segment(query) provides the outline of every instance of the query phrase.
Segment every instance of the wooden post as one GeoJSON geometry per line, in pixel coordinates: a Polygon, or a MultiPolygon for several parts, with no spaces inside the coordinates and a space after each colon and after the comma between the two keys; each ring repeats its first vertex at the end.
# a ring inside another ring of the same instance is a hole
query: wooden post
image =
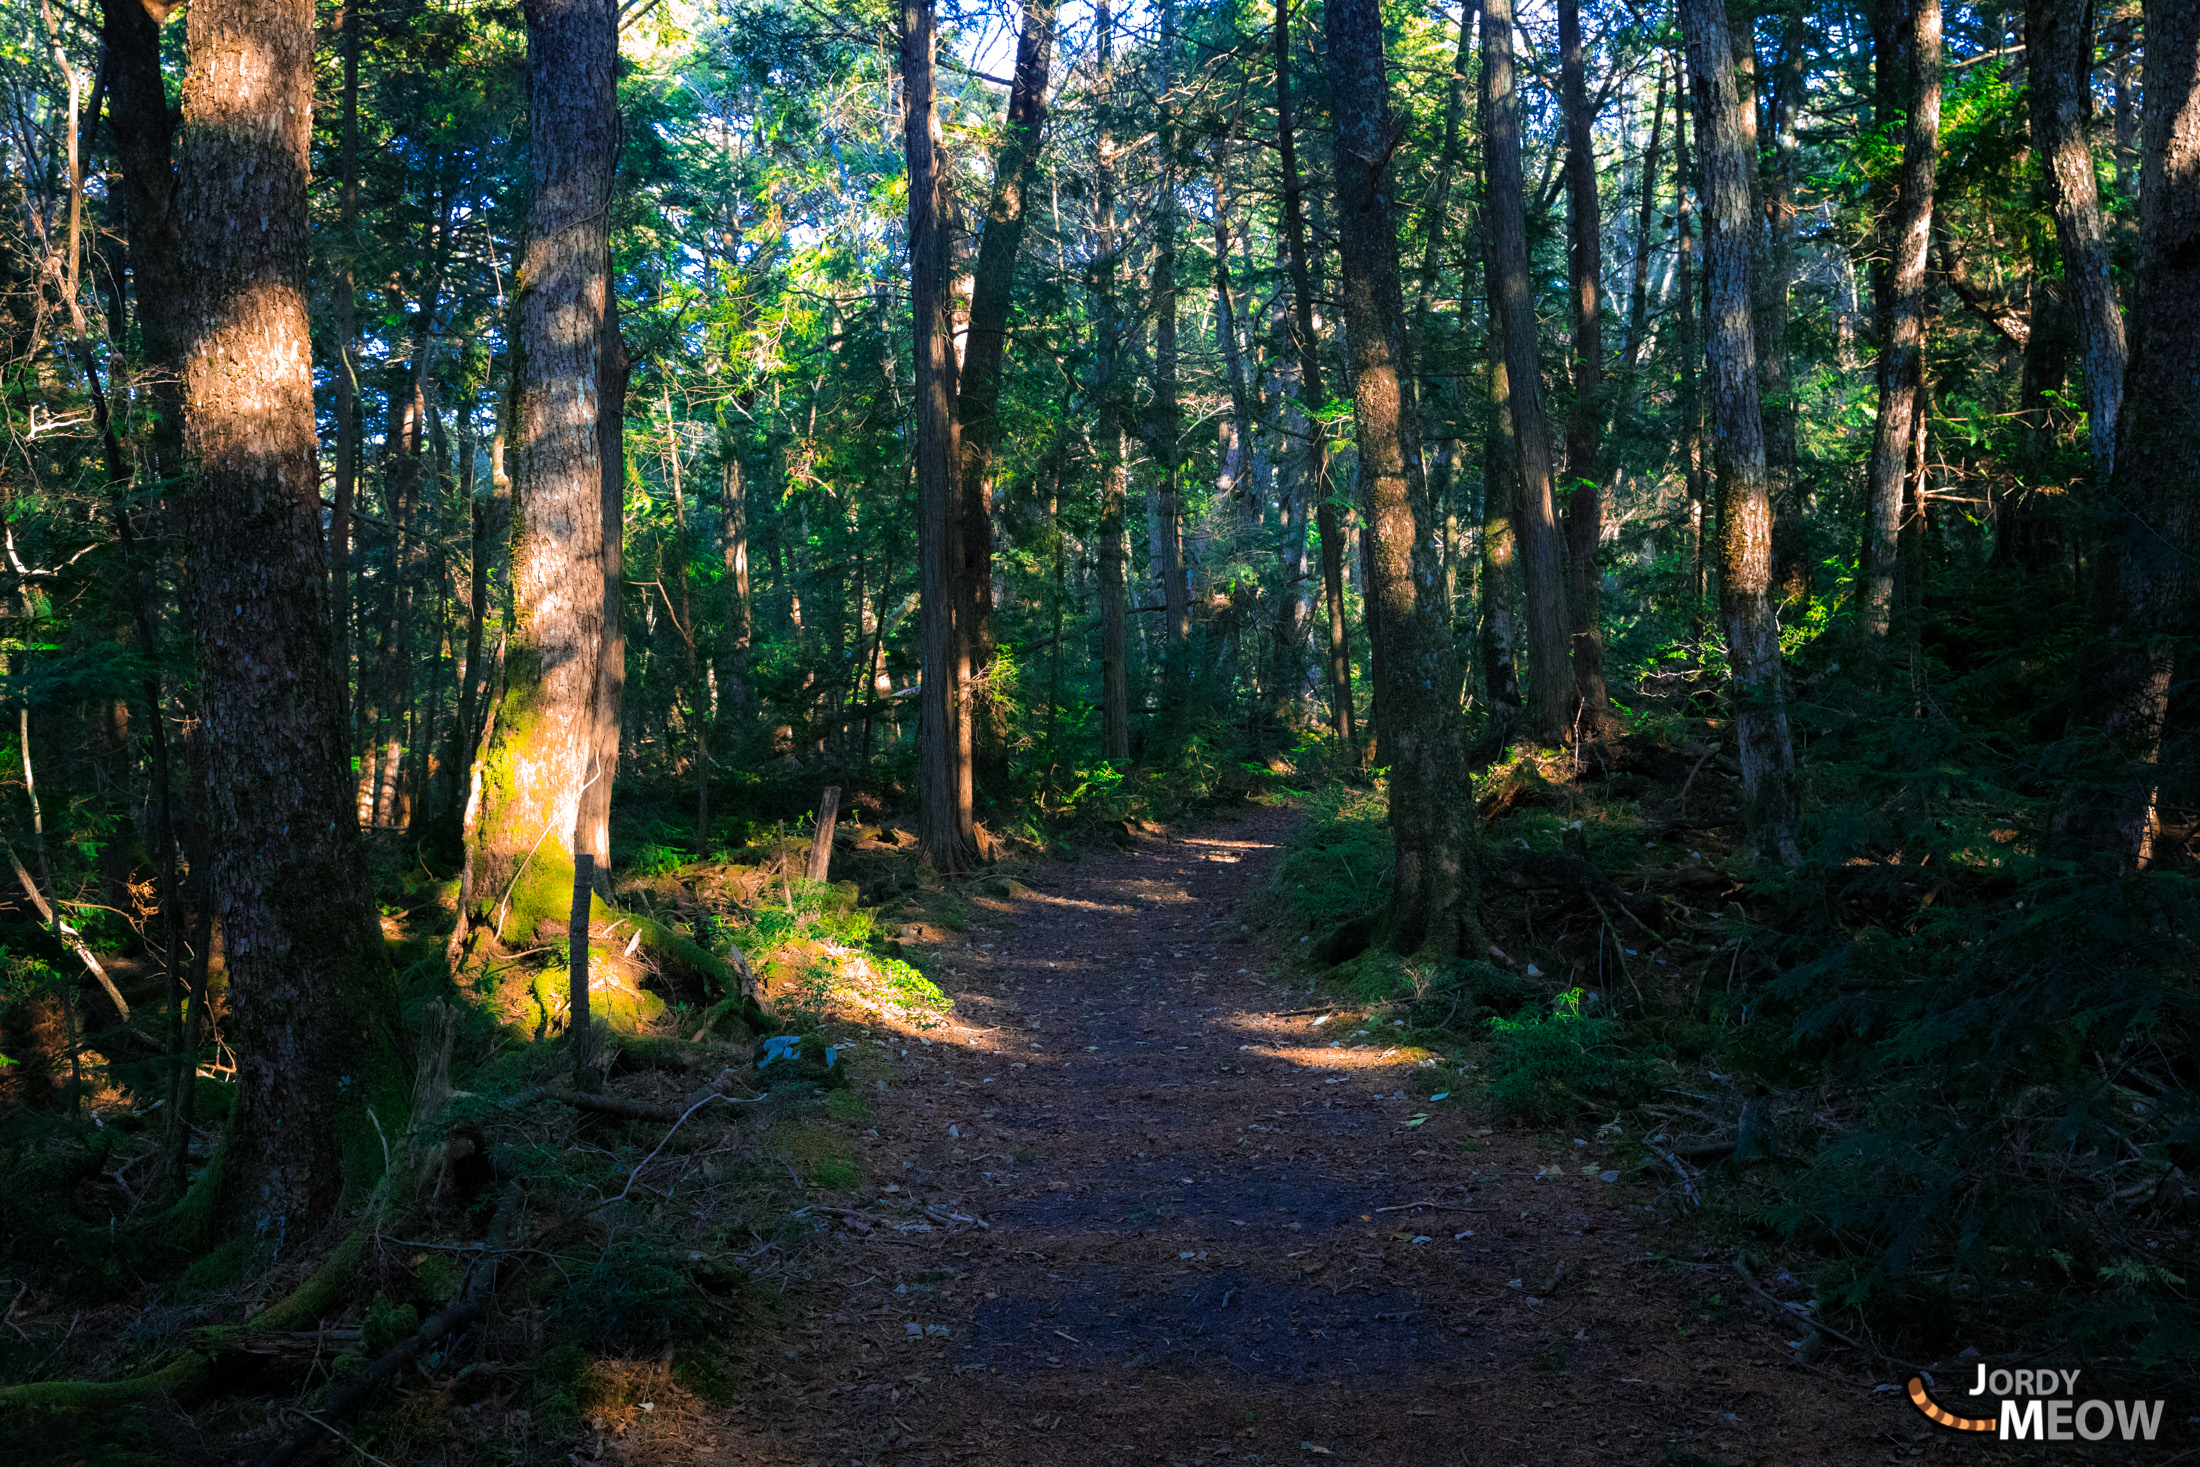
{"type": "Polygon", "coordinates": [[[823,792],[818,821],[809,858],[807,877],[811,882],[822,883],[828,880],[834,834],[837,820],[837,807],[841,791],[839,787],[827,787],[823,792]]]}
{"type": "Polygon", "coordinates": [[[592,852],[576,852],[574,858],[574,883],[569,928],[569,1028],[572,1038],[575,1088],[585,1092],[595,1089],[595,1075],[592,1065],[592,1036],[588,987],[589,935],[594,859],[592,852]]]}

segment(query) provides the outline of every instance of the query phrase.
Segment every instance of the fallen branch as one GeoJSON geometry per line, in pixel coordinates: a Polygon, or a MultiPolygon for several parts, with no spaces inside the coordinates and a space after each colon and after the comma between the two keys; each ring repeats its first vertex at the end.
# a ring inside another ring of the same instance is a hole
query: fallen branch
{"type": "Polygon", "coordinates": [[[8,854],[22,888],[50,929],[69,947],[91,972],[116,1008],[125,1025],[131,1022],[130,1007],[89,946],[73,926],[57,914],[11,845],[8,854]]]}
{"type": "Polygon", "coordinates": [[[484,1312],[492,1296],[494,1280],[507,1237],[525,1194],[517,1181],[508,1184],[486,1235],[482,1258],[456,1303],[425,1320],[418,1329],[367,1367],[347,1377],[328,1397],[317,1415],[307,1416],[308,1423],[263,1458],[260,1467],[284,1467],[325,1432],[343,1439],[332,1423],[342,1418],[425,1349],[472,1322],[484,1312]]]}
{"type": "Polygon", "coordinates": [[[1441,1203],[1432,1201],[1422,1201],[1375,1208],[1375,1213],[1384,1213],[1425,1207],[1438,1209],[1477,1213],[1492,1212],[1493,1208],[1441,1203]]]}

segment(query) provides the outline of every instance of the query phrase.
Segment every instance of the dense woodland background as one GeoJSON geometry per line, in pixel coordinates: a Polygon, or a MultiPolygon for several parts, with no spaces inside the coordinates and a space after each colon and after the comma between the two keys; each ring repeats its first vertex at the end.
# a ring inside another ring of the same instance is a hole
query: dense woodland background
{"type": "MultiPolygon", "coordinates": [[[[567,1064],[577,857],[612,1025],[802,1027],[753,977],[789,931],[765,889],[711,911],[667,908],[651,883],[707,868],[770,868],[803,930],[1148,821],[1247,799],[1303,798],[1306,833],[1276,884],[1276,921],[1346,983],[1486,1052],[1491,1106],[1531,1124],[1694,1101],[1641,1154],[1725,1235],[1806,1259],[1828,1328],[1921,1354],[2001,1328],[2151,1362],[2192,1355],[2194,1094],[2192,644],[2200,482],[2200,14],[2183,3],[1551,0],[1418,4],[863,5],[837,0],[375,0],[348,6],[38,2],[0,16],[0,275],[6,840],[14,872],[0,936],[0,1269],[52,1318],[146,1292],[178,1306],[260,1276],[324,1288],[359,1218],[431,1206],[386,1150],[444,1157],[447,1091],[529,1083],[567,1064]],[[920,852],[840,897],[796,882],[823,786],[865,842],[920,852]]],[[[176,1369],[172,1338],[57,1358],[28,1334],[0,1345],[11,1378],[176,1369]]]]}

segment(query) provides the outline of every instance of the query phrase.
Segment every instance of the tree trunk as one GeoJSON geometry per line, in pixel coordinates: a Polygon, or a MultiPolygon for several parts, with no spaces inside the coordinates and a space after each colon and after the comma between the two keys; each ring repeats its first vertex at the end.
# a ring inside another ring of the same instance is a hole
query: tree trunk
{"type": "Polygon", "coordinates": [[[160,27],[141,0],[102,0],[101,40],[105,50],[106,112],[121,171],[120,201],[129,243],[128,263],[137,310],[141,352],[154,413],[149,439],[151,480],[166,482],[183,473],[180,373],[182,344],[189,327],[178,265],[180,245],[176,170],[170,153],[178,122],[169,102],[162,71],[160,27]]]}
{"type": "Polygon", "coordinates": [[[2195,414],[2192,385],[2200,376],[2200,10],[2176,0],[2152,0],[2145,6],[2144,113],[2141,146],[2141,209],[2130,362],[2108,499],[2112,507],[2095,616],[2102,641],[2094,706],[2102,710],[2100,731],[2113,765],[2098,785],[2079,784],[2059,823],[2120,870],[2153,862],[2157,781],[2171,743],[2172,700],[2179,675],[2190,677],[2189,638],[2200,580],[2193,569],[2200,546],[2200,414],[2195,414]]]}
{"type": "Polygon", "coordinates": [[[1941,61],[1941,12],[1939,0],[1882,0],[1883,4],[1907,6],[1906,130],[1899,189],[1885,226],[1888,291],[1887,328],[1880,346],[1878,374],[1879,404],[1866,488],[1870,519],[1863,561],[1863,628],[1878,656],[1890,626],[1897,585],[1904,480],[1918,411],[1926,277],[1937,165],[1941,61]]]}
{"type": "Polygon", "coordinates": [[[1389,811],[1395,846],[1390,937],[1395,949],[1443,958],[1479,948],[1468,822],[1474,820],[1472,787],[1465,775],[1458,673],[1442,607],[1442,589],[1419,450],[1419,425],[1406,362],[1403,298],[1398,266],[1392,145],[1379,0],[1329,0],[1325,15],[1335,120],[1340,276],[1368,548],[1367,597],[1379,611],[1371,620],[1382,654],[1375,659],[1378,701],[1389,733],[1389,811]]]}
{"type": "Polygon", "coordinates": [[[1227,130],[1217,141],[1211,184],[1214,200],[1214,274],[1216,301],[1216,343],[1224,365],[1230,410],[1220,421],[1217,493],[1247,527],[1257,530],[1265,510],[1264,487],[1251,482],[1257,477],[1248,470],[1259,428],[1252,389],[1248,380],[1230,266],[1234,235],[1227,183],[1231,139],[1227,130]]]}
{"type": "Polygon", "coordinates": [[[1677,53],[1675,60],[1675,177],[1674,181],[1677,403],[1681,421],[1681,451],[1686,471],[1692,596],[1690,623],[1700,631],[1708,585],[1704,547],[1705,502],[1707,491],[1702,435],[1703,407],[1698,368],[1703,356],[1697,318],[1697,297],[1691,193],[1693,169],[1688,141],[1689,89],[1686,67],[1677,53]]]}
{"type": "Polygon", "coordinates": [[[613,0],[528,0],[531,192],[515,319],[510,414],[514,498],[510,573],[514,615],[491,737],[486,742],[468,879],[471,919],[516,945],[554,939],[568,918],[576,854],[590,846],[583,800],[611,774],[601,766],[600,715],[607,638],[605,475],[601,393],[609,291],[607,214],[616,160],[616,20],[613,0]]]}
{"type": "Polygon", "coordinates": [[[1619,362],[1612,430],[1616,437],[1631,429],[1637,403],[1639,370],[1648,327],[1649,266],[1665,99],[1665,69],[1658,67],[1650,134],[1640,161],[1640,184],[1626,330],[1619,362]]]}
{"type": "Polygon", "coordinates": [[[975,272],[957,403],[962,501],[960,540],[964,622],[959,626],[975,689],[971,710],[974,781],[990,790],[1005,791],[1009,776],[1005,704],[993,698],[984,681],[994,653],[991,625],[991,525],[989,507],[1006,336],[1014,279],[1046,117],[1046,92],[1056,21],[1055,0],[1025,0],[1015,68],[975,272]]]}
{"type": "Polygon", "coordinates": [[[1746,835],[1758,850],[1796,865],[1794,762],[1785,709],[1777,615],[1771,597],[1771,517],[1752,326],[1751,260],[1755,227],[1750,187],[1757,162],[1756,117],[1738,85],[1723,0],[1682,0],[1682,17],[1700,111],[1710,331],[1707,359],[1720,504],[1720,616],[1730,658],[1731,699],[1742,777],[1742,816],[1746,835]]]}
{"type": "Polygon", "coordinates": [[[1488,724],[1478,752],[1491,762],[1502,759],[1519,724],[1522,702],[1518,679],[1518,650],[1521,638],[1517,607],[1521,593],[1514,525],[1518,471],[1512,443],[1508,380],[1501,351],[1492,351],[1488,367],[1491,416],[1485,438],[1478,639],[1482,685],[1488,709],[1488,724]]]}
{"type": "Polygon", "coordinates": [[[383,1059],[393,999],[350,801],[340,699],[331,663],[307,306],[314,12],[306,0],[200,0],[191,7],[178,184],[186,451],[197,470],[185,504],[186,608],[198,651],[200,710],[208,742],[207,799],[212,886],[225,940],[231,1035],[242,1059],[222,1185],[257,1254],[285,1261],[302,1253],[342,1197],[344,1142],[383,1059]]]}
{"type": "MultiPolygon", "coordinates": [[[[724,572],[720,582],[724,598],[717,673],[721,722],[738,740],[746,734],[749,708],[749,664],[753,633],[746,496],[742,465],[737,452],[728,447],[721,474],[721,551],[724,572]]],[[[720,748],[732,749],[738,744],[721,737],[720,748]]]]}
{"type": "Polygon", "coordinates": [[[1811,588],[1801,489],[1797,479],[1797,415],[1789,357],[1790,303],[1792,287],[1799,142],[1796,120],[1803,99],[1806,28],[1805,6],[1796,0],[1787,12],[1779,59],[1772,81],[1769,112],[1773,146],[1764,192],[1762,249],[1757,271],[1756,335],[1764,408],[1768,480],[1774,508],[1774,582],[1784,600],[1805,600],[1811,588]]]}
{"type": "Polygon", "coordinates": [[[1157,465],[1155,517],[1159,532],[1155,552],[1165,620],[1165,699],[1180,728],[1190,684],[1188,587],[1183,557],[1181,482],[1182,436],[1177,328],[1178,178],[1171,150],[1176,144],[1172,99],[1177,28],[1175,0],[1158,0],[1161,28],[1158,46],[1159,129],[1163,148],[1155,212],[1156,248],[1152,278],[1154,326],[1153,389],[1150,430],[1157,465]]]}
{"type": "Polygon", "coordinates": [[[1535,312],[1528,267],[1518,116],[1513,70],[1511,0],[1487,0],[1483,7],[1483,119],[1492,268],[1492,317],[1500,322],[1521,481],[1516,533],[1526,599],[1526,634],[1529,686],[1524,731],[1538,740],[1555,741],[1564,738],[1576,698],[1569,664],[1563,549],[1554,513],[1550,434],[1541,389],[1535,312]]]}
{"type": "Polygon", "coordinates": [[[625,472],[624,435],[625,404],[632,363],[621,333],[612,261],[607,241],[604,265],[604,307],[595,383],[601,503],[602,642],[598,661],[592,760],[595,776],[581,795],[576,826],[577,849],[592,854],[595,888],[608,899],[612,891],[608,828],[621,739],[625,673],[623,531],[625,472]]]}
{"type": "Polygon", "coordinates": [[[1309,424],[1299,491],[1313,496],[1328,620],[1327,677],[1331,700],[1331,731],[1341,751],[1354,748],[1354,723],[1343,593],[1343,531],[1330,497],[1327,446],[1319,414],[1327,402],[1313,317],[1313,296],[1302,183],[1297,163],[1290,85],[1289,0],[1277,0],[1273,33],[1277,96],[1277,144],[1282,178],[1284,240],[1293,300],[1290,334],[1297,359],[1299,396],[1309,424]]]}
{"type": "Polygon", "coordinates": [[[2088,130],[2095,41],[2093,0],[2026,0],[2026,71],[2032,141],[2063,257],[2067,306],[2076,325],[2085,382],[2090,444],[2096,469],[2105,478],[2113,468],[2119,410],[2127,374],[2125,325],[2116,300],[2088,130]]]}
{"type": "Polygon", "coordinates": [[[339,19],[343,61],[339,155],[340,227],[341,260],[333,285],[337,360],[333,377],[336,440],[329,536],[333,643],[339,687],[345,697],[347,726],[349,719],[352,523],[361,453],[360,409],[355,357],[357,339],[355,258],[358,248],[358,107],[361,24],[357,0],[348,0],[339,19]]]}
{"type": "Polygon", "coordinates": [[[1598,197],[1593,138],[1595,104],[1586,83],[1578,0],[1560,0],[1558,15],[1566,137],[1570,292],[1573,311],[1573,403],[1567,426],[1567,471],[1571,481],[1566,519],[1569,611],[1577,729],[1593,738],[1611,720],[1604,676],[1597,559],[1602,537],[1602,494],[1605,429],[1604,349],[1601,316],[1601,210],[1598,197]]]}
{"type": "Polygon", "coordinates": [[[934,107],[934,41],[932,0],[902,0],[900,54],[903,82],[915,384],[915,461],[919,503],[922,673],[919,792],[921,849],[938,870],[949,873],[966,864],[971,813],[965,806],[965,694],[958,637],[960,534],[955,406],[956,364],[951,335],[948,242],[941,213],[940,134],[934,107]]]}

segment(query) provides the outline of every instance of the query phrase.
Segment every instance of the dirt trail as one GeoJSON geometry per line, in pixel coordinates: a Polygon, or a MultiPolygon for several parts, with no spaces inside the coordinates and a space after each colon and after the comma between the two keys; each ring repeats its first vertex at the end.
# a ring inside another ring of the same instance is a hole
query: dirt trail
{"type": "Polygon", "coordinates": [[[1951,1460],[1958,1447],[1868,1377],[1792,1364],[1773,1324],[1741,1307],[1730,1271],[1655,1262],[1673,1238],[1648,1191],[1598,1180],[1599,1145],[1498,1130],[1457,1102],[1428,1103],[1409,1058],[1321,1023],[1304,980],[1286,986],[1272,948],[1243,924],[1295,817],[1258,810],[1177,838],[1151,838],[1040,874],[1050,888],[980,904],[982,916],[961,934],[931,934],[936,971],[957,1002],[952,1023],[923,1037],[873,1034],[859,1072],[877,1104],[868,1199],[789,1298],[782,1337],[696,1461],[733,1463],[1518,1462],[1756,1463],[1951,1460]]]}

